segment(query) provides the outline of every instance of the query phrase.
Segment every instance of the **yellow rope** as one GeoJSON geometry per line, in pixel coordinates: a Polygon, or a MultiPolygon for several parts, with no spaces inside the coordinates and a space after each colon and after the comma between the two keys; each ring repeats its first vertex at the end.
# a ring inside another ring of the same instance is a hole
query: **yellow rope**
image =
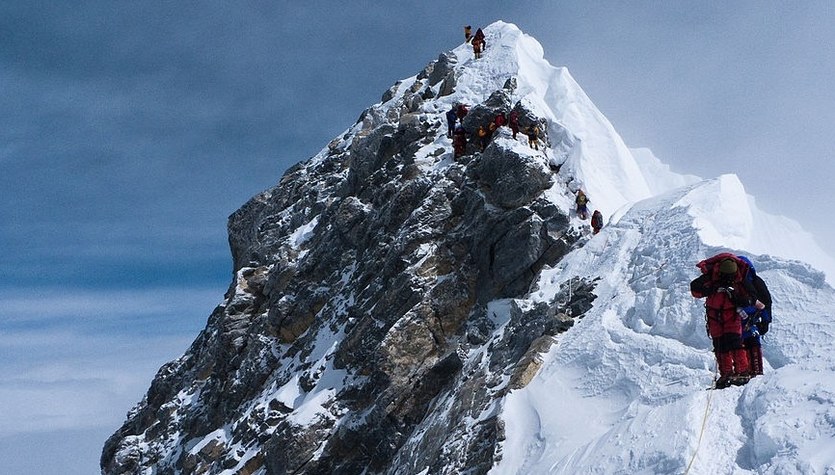
{"type": "MultiPolygon", "coordinates": [[[[704,414],[702,423],[699,435],[697,442],[696,448],[683,474],[684,475],[688,474],[697,456],[705,429],[707,419],[709,414],[709,410],[712,397],[714,390],[710,390],[708,396],[704,414]]],[[[714,373],[714,385],[716,381],[718,373],[718,363],[714,373]]]]}

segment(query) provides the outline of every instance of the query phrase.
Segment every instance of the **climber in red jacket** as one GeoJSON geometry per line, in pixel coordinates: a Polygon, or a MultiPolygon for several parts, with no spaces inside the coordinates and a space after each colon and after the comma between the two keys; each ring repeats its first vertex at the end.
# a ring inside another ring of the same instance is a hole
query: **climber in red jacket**
{"type": "Polygon", "coordinates": [[[752,305],[761,310],[766,306],[758,300],[755,288],[745,277],[748,271],[748,264],[731,253],[722,253],[697,263],[702,274],[690,283],[692,297],[705,299],[707,333],[712,340],[720,377],[716,382],[716,389],[725,388],[732,384],[739,385],[747,383],[750,378],[748,355],[742,343],[742,317],[739,309],[752,305]]]}

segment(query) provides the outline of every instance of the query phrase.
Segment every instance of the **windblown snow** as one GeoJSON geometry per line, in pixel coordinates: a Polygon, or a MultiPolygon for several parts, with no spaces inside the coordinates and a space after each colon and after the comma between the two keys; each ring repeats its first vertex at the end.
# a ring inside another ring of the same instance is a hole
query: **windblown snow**
{"type": "Polygon", "coordinates": [[[706,179],[674,173],[646,149],[630,150],[565,69],[549,65],[538,42],[510,24],[498,22],[486,28],[488,48],[483,58],[474,60],[466,44],[454,50],[469,69],[460,79],[455,99],[477,103],[510,73],[519,78],[518,96],[548,121],[549,134],[558,131],[562,141],[545,152],[553,162],[565,162],[559,174],[569,182],[558,183],[550,196],[562,206],[572,206],[557,188],[584,189],[591,199],[590,209],[600,209],[608,220],[603,230],[553,268],[543,271],[530,301],[551,301],[562,283],[577,275],[598,280],[596,305],[550,349],[537,376],[524,388],[511,392],[501,408],[507,436],[492,474],[567,473],[690,474],[763,473],[835,474],[835,358],[831,349],[835,331],[835,292],[829,284],[835,274],[835,263],[795,221],[760,211],[735,174],[706,179]],[[712,383],[716,365],[704,327],[703,303],[689,296],[689,281],[697,276],[696,262],[723,250],[748,255],[769,286],[774,299],[774,324],[764,340],[765,374],[744,386],[718,391],[705,391],[712,383]]]}

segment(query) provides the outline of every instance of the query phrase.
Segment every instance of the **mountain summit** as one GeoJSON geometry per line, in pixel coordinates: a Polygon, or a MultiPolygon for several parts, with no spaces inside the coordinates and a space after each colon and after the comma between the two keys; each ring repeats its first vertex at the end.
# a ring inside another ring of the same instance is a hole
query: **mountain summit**
{"type": "Polygon", "coordinates": [[[497,22],[484,29],[487,47],[478,60],[467,43],[439,56],[416,75],[396,82],[357,122],[310,159],[288,170],[278,185],[252,198],[228,219],[234,278],[224,298],[185,355],[161,367],[145,396],[103,448],[103,474],[196,474],[711,473],[825,473],[832,468],[835,439],[835,358],[829,349],[835,330],[835,294],[822,273],[790,257],[835,267],[793,221],[761,214],[734,175],[707,180],[673,173],[647,150],[630,150],[569,74],[545,62],[541,45],[512,24],[497,22]],[[721,250],[747,254],[773,290],[776,321],[764,344],[767,373],[744,386],[708,393],[715,364],[704,329],[703,307],[687,291],[698,261],[721,250]],[[574,212],[574,193],[582,189],[609,221],[597,235],[574,212]],[[469,107],[460,124],[469,140],[456,158],[445,114],[461,103],[469,107]],[[508,127],[499,127],[481,148],[477,133],[499,114],[514,112],[522,131],[515,137],[508,127]],[[535,125],[541,131],[535,148],[523,131],[535,125]]]}

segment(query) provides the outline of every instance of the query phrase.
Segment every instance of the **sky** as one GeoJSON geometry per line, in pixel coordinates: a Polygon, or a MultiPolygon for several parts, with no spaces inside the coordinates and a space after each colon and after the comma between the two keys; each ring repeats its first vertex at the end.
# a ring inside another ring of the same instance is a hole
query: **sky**
{"type": "Polygon", "coordinates": [[[21,2],[0,2],[0,300],[0,408],[0,436],[0,459],[13,469],[42,464],[41,473],[94,473],[101,446],[143,394],[159,365],[180,355],[203,326],[231,281],[231,263],[226,236],[226,218],[251,196],[276,183],[288,167],[310,157],[348,127],[397,80],[414,75],[439,54],[461,44],[464,25],[483,26],[499,19],[511,22],[540,41],[551,64],[566,67],[630,147],[647,147],[677,172],[709,177],[735,172],[762,210],[796,219],[835,255],[835,199],[830,191],[835,164],[835,91],[830,84],[835,72],[835,2],[566,2],[532,1],[506,2],[283,2],[21,2]],[[34,457],[48,448],[54,457],[34,457]]]}

